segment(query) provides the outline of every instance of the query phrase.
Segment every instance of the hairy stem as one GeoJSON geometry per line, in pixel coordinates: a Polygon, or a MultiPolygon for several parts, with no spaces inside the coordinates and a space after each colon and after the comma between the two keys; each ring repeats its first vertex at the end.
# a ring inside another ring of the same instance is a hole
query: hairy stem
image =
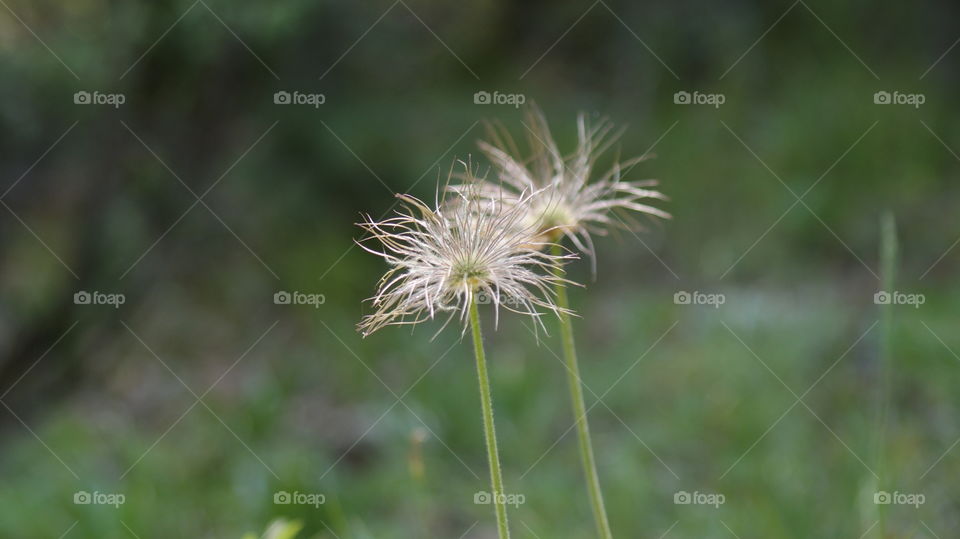
{"type": "MultiPolygon", "coordinates": [[[[593,451],[578,364],[571,320],[569,314],[560,313],[560,324],[564,356],[568,378],[569,389],[577,427],[582,465],[586,478],[598,536],[603,539],[611,539],[612,535],[605,508],[593,451]]],[[[568,309],[569,304],[565,285],[559,282],[556,286],[557,304],[561,309],[568,309]]],[[[553,249],[555,255],[559,256],[563,254],[562,247],[554,244],[553,249]]]]}
{"type": "Polygon", "coordinates": [[[471,302],[469,311],[481,400],[486,447],[491,478],[492,492],[492,500],[496,514],[499,539],[508,539],[510,535],[508,526],[501,471],[495,431],[490,387],[483,344],[478,310],[476,302],[471,302]]]}

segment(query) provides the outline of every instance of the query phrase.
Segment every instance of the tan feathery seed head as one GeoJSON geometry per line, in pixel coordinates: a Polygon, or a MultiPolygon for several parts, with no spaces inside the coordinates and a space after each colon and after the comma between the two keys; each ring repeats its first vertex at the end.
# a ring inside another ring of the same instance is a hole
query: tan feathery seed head
{"type": "MultiPolygon", "coordinates": [[[[564,236],[568,237],[579,251],[589,255],[595,267],[595,258],[591,234],[605,235],[609,228],[635,227],[637,223],[625,214],[622,219],[611,214],[616,211],[628,210],[662,218],[670,218],[669,213],[645,203],[649,200],[666,200],[667,196],[650,188],[657,185],[657,180],[626,181],[621,178],[622,170],[630,168],[649,157],[645,156],[616,162],[603,174],[593,178],[596,160],[613,145],[622,134],[622,130],[615,131],[613,124],[604,119],[591,126],[584,114],[577,116],[578,143],[574,152],[566,157],[561,154],[552,136],[545,117],[535,105],[526,109],[525,122],[531,155],[523,159],[517,145],[507,130],[500,124],[489,125],[490,142],[480,141],[480,149],[492,162],[498,182],[485,181],[480,189],[482,196],[517,203],[520,192],[543,191],[543,195],[525,205],[529,214],[521,221],[526,225],[538,225],[545,241],[557,241],[564,236]]],[[[452,188],[458,192],[459,185],[452,188]]]]}
{"type": "Polygon", "coordinates": [[[544,243],[536,237],[537,228],[521,223],[529,215],[526,206],[542,194],[528,189],[517,191],[508,205],[498,198],[478,196],[483,181],[474,177],[467,164],[463,164],[466,172],[459,190],[444,192],[444,199],[431,207],[411,195],[397,195],[403,204],[395,216],[378,222],[367,216],[359,225],[370,235],[356,243],[366,250],[383,258],[391,268],[380,280],[376,295],[370,299],[375,310],[358,324],[358,330],[365,336],[387,325],[411,325],[431,319],[439,312],[450,312],[444,326],[457,314],[466,328],[468,310],[473,302],[493,303],[498,321],[500,306],[509,311],[531,316],[543,328],[540,309],[560,313],[554,302],[554,285],[559,282],[570,283],[558,275],[565,260],[577,257],[572,254],[558,256],[550,254],[544,243]],[[377,239],[382,250],[367,247],[366,243],[377,239]]]}

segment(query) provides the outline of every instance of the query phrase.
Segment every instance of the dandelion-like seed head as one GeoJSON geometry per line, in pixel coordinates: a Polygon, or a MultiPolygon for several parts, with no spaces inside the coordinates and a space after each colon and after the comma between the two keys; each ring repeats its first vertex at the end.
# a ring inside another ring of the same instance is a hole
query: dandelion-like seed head
{"type": "Polygon", "coordinates": [[[617,160],[604,174],[595,174],[597,159],[614,145],[622,133],[604,118],[591,126],[584,114],[577,116],[578,143],[574,153],[564,156],[560,153],[544,116],[534,105],[526,111],[527,141],[532,151],[529,157],[523,158],[517,145],[507,130],[500,123],[489,126],[490,142],[480,141],[480,150],[492,161],[498,182],[487,181],[480,190],[483,196],[518,204],[518,194],[529,191],[543,191],[544,195],[524,205],[528,215],[521,220],[525,226],[537,226],[544,242],[558,241],[564,236],[570,239],[577,249],[595,259],[591,234],[605,235],[611,228],[635,228],[640,225],[628,215],[619,216],[613,213],[627,210],[662,218],[670,218],[670,214],[646,203],[652,199],[667,200],[662,193],[651,188],[657,185],[657,180],[624,181],[621,173],[646,159],[646,155],[623,161],[617,160]]]}
{"type": "Polygon", "coordinates": [[[569,283],[560,276],[562,264],[573,254],[556,255],[548,253],[537,225],[523,222],[530,216],[526,206],[543,194],[525,188],[512,194],[509,203],[499,198],[479,195],[485,183],[475,176],[468,165],[464,164],[465,173],[458,175],[464,180],[457,190],[446,190],[433,207],[410,195],[397,195],[402,204],[395,216],[377,222],[368,216],[359,224],[369,235],[357,243],[366,250],[383,258],[391,267],[379,282],[376,295],[370,299],[375,312],[364,317],[357,327],[365,336],[387,325],[416,324],[435,317],[438,312],[450,313],[444,325],[458,315],[466,329],[468,311],[473,303],[493,303],[498,322],[500,308],[533,317],[539,327],[545,329],[540,318],[543,310],[558,313],[562,311],[554,303],[556,283],[569,283]],[[380,249],[368,247],[368,241],[380,242],[380,249]]]}

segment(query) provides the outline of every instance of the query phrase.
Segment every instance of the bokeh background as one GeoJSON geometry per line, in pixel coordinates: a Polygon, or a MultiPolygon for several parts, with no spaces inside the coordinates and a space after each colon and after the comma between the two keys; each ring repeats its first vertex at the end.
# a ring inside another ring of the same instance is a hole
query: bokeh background
{"type": "MultiPolygon", "coordinates": [[[[579,345],[597,457],[613,528],[617,537],[949,537],[960,524],[958,396],[960,335],[956,332],[960,128],[957,123],[958,6],[949,2],[590,2],[425,1],[307,2],[4,0],[0,15],[0,121],[3,127],[0,226],[0,535],[7,537],[234,537],[263,530],[277,516],[300,519],[307,538],[494,537],[492,509],[472,501],[488,484],[473,360],[457,330],[388,328],[364,340],[354,330],[384,265],[355,246],[358,215],[388,213],[399,191],[430,198],[456,158],[487,166],[475,148],[485,120],[500,120],[522,138],[522,109],[473,102],[476,91],[521,94],[544,109],[562,149],[573,145],[578,110],[627,126],[619,155],[657,154],[630,172],[633,179],[659,178],[674,219],[598,240],[599,270],[594,280],[586,260],[572,265],[579,345]],[[894,215],[900,246],[894,290],[925,297],[923,306],[894,305],[887,325],[873,296],[881,287],[881,217],[894,215]],[[120,107],[75,104],[77,91],[124,94],[120,107]],[[274,104],[277,91],[324,94],[322,106],[274,104]],[[278,290],[324,295],[320,306],[274,304],[278,290]],[[873,504],[880,490],[925,496],[921,506],[873,504]],[[125,294],[123,305],[77,305],[79,291],[125,294]],[[276,492],[324,494],[321,506],[274,504],[276,492]],[[725,96],[720,107],[675,104],[677,91],[725,96]],[[923,94],[920,107],[873,102],[877,91],[923,94]],[[676,304],[675,293],[724,294],[723,306],[676,304]],[[120,507],[73,503],[81,492],[125,495],[120,507]],[[673,503],[682,492],[723,494],[720,507],[673,503]]],[[[555,331],[537,345],[526,320],[505,316],[496,332],[486,319],[495,408],[507,489],[526,498],[510,515],[516,537],[585,538],[593,534],[555,331]]]]}

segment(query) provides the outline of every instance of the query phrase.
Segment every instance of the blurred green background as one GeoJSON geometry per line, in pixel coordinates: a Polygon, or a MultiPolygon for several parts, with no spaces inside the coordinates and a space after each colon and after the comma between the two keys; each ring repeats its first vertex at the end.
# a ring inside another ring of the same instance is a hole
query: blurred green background
{"type": "MultiPolygon", "coordinates": [[[[627,126],[620,155],[657,154],[630,172],[631,179],[660,178],[673,220],[598,240],[599,272],[594,280],[585,260],[571,266],[572,277],[588,286],[572,293],[591,426],[612,525],[616,537],[949,537],[960,524],[958,396],[960,336],[956,333],[959,142],[956,95],[960,6],[947,2],[683,2],[328,2],[5,0],[0,11],[0,167],[0,360],[0,534],[4,537],[239,537],[279,517],[300,519],[307,538],[494,537],[492,509],[472,502],[488,485],[473,359],[457,330],[387,328],[364,340],[353,330],[385,265],[353,245],[359,213],[386,214],[399,191],[430,198],[456,157],[487,166],[475,150],[484,119],[499,119],[522,137],[521,111],[510,105],[474,104],[476,91],[520,94],[543,107],[563,150],[575,144],[575,115],[582,110],[627,126]],[[880,219],[885,210],[895,215],[901,248],[895,291],[925,295],[923,306],[893,305],[891,326],[880,325],[880,219]],[[681,291],[725,294],[723,306],[677,305],[673,295],[681,291]],[[880,490],[925,495],[921,506],[873,504],[880,490]],[[278,290],[324,295],[320,306],[274,304],[278,290]],[[125,294],[121,306],[75,304],[79,291],[125,294]],[[125,96],[120,107],[74,103],[77,91],[125,96]],[[725,96],[720,107],[674,103],[678,91],[725,96]],[[673,503],[682,492],[724,494],[720,507],[673,503]],[[878,91],[925,96],[921,107],[873,102],[878,91]],[[274,103],[280,91],[324,95],[322,106],[274,103]],[[321,506],[273,503],[281,492],[324,495],[321,506]],[[73,502],[84,493],[124,494],[120,507],[73,502]],[[884,338],[892,344],[889,368],[881,361],[884,338]]],[[[525,503],[510,511],[515,537],[588,538],[593,531],[555,330],[537,346],[524,319],[504,316],[496,333],[486,319],[495,410],[507,491],[525,495],[525,503]]]]}

